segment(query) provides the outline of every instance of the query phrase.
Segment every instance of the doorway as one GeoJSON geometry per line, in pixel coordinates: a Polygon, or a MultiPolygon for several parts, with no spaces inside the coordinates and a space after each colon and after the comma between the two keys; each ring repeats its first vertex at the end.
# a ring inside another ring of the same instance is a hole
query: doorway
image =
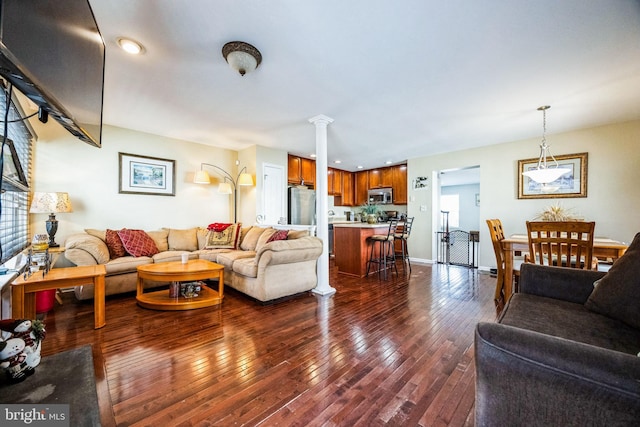
{"type": "Polygon", "coordinates": [[[477,250],[480,225],[480,166],[470,166],[463,168],[443,170],[438,173],[437,209],[433,210],[433,223],[437,224],[436,233],[436,244],[437,262],[442,263],[478,267],[478,257],[477,250]]]}

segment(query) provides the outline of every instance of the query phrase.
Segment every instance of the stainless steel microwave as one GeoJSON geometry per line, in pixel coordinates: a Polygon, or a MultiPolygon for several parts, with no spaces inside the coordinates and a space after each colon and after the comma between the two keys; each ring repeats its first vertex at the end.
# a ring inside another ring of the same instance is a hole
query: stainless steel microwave
{"type": "Polygon", "coordinates": [[[392,188],[380,188],[378,189],[372,189],[368,190],[368,198],[369,204],[392,204],[393,202],[392,192],[392,188]]]}

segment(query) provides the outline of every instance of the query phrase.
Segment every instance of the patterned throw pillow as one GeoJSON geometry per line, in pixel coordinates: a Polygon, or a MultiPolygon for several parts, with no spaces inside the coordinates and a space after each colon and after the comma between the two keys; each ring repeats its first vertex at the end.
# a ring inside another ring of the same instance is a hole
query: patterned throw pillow
{"type": "Polygon", "coordinates": [[[126,256],[127,252],[116,230],[107,229],[105,232],[105,240],[109,253],[110,259],[114,259],[126,256]]]}
{"type": "Polygon", "coordinates": [[[281,240],[287,240],[288,234],[288,230],[279,230],[277,231],[271,235],[267,241],[267,243],[274,241],[281,240]]]}
{"type": "Polygon", "coordinates": [[[205,249],[237,249],[240,236],[241,227],[241,223],[237,223],[229,226],[222,231],[209,230],[206,241],[205,249]]]}
{"type": "Polygon", "coordinates": [[[118,235],[122,241],[123,244],[128,253],[135,257],[146,256],[151,256],[158,253],[157,247],[153,239],[142,230],[124,229],[118,231],[118,235]]]}

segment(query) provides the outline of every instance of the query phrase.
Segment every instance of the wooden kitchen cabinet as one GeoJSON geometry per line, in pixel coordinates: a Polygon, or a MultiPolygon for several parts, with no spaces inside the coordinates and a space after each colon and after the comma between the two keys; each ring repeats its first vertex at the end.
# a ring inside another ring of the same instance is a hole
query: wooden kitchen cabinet
{"type": "Polygon", "coordinates": [[[355,173],[355,193],[354,206],[360,206],[368,203],[368,191],[369,187],[368,180],[368,171],[361,171],[355,173]]]}
{"type": "Polygon", "coordinates": [[[392,167],[392,173],[393,177],[392,181],[393,183],[392,187],[393,191],[393,200],[394,204],[407,204],[407,165],[398,165],[392,167]]]}
{"type": "Polygon", "coordinates": [[[335,201],[339,201],[341,206],[355,206],[355,174],[351,172],[342,171],[342,194],[340,198],[335,197],[335,201]]]}
{"type": "Polygon", "coordinates": [[[328,168],[327,173],[328,195],[338,196],[342,196],[342,183],[343,171],[333,168],[328,168]]]}
{"type": "Polygon", "coordinates": [[[368,171],[369,189],[392,187],[393,183],[393,175],[392,168],[388,167],[383,168],[373,169],[368,171]]]}
{"type": "Polygon", "coordinates": [[[314,185],[316,172],[315,161],[297,156],[289,155],[288,158],[288,182],[291,184],[304,184],[313,187],[314,185]]]}

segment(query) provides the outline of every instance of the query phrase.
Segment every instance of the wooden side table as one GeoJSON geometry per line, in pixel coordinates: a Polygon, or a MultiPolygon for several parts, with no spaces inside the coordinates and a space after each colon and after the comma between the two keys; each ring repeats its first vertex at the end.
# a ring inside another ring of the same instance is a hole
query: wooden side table
{"type": "Polygon", "coordinates": [[[23,275],[19,276],[12,284],[12,316],[16,319],[25,318],[34,320],[36,315],[35,302],[35,293],[38,291],[56,289],[64,287],[70,287],[94,283],[94,322],[96,330],[106,325],[105,318],[105,280],[106,270],[104,265],[94,265],[92,266],[83,266],[51,269],[46,275],[41,271],[35,273],[25,279],[23,275]]]}

